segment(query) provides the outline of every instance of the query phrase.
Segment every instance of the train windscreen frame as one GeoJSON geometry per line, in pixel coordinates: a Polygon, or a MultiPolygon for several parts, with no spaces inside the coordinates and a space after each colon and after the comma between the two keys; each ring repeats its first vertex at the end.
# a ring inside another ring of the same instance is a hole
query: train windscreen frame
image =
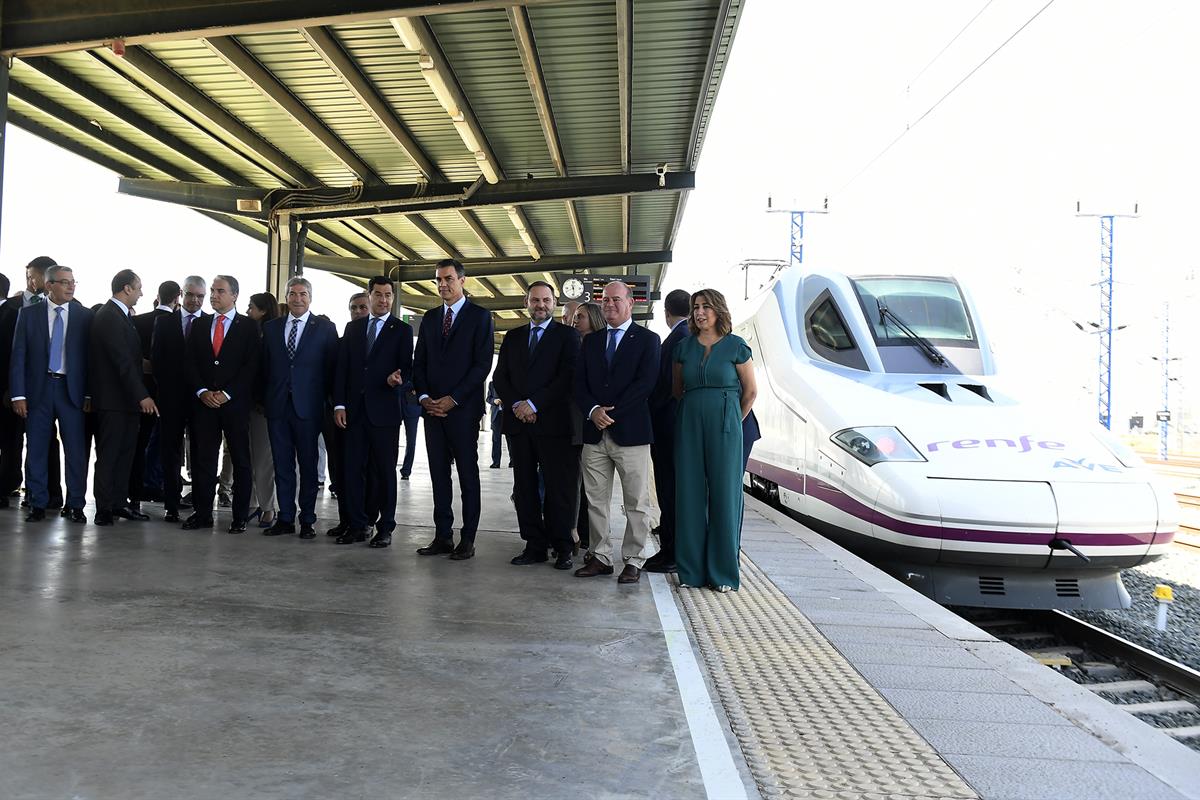
{"type": "Polygon", "coordinates": [[[979,345],[974,324],[957,282],[948,278],[917,276],[865,276],[850,279],[877,346],[912,346],[913,340],[892,323],[881,319],[880,301],[917,335],[936,345],[978,349],[979,345]]]}

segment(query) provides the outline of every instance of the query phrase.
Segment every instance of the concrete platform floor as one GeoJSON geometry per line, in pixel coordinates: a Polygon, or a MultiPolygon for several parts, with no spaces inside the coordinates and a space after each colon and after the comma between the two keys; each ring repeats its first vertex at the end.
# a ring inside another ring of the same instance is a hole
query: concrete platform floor
{"type": "MultiPolygon", "coordinates": [[[[16,508],[0,512],[0,798],[502,798],[705,797],[704,788],[649,583],[619,588],[614,579],[581,580],[545,565],[517,569],[506,562],[521,549],[509,500],[510,471],[489,469],[481,441],[485,510],[474,561],[418,557],[413,551],[432,537],[429,478],[420,462],[410,481],[400,483],[400,529],[391,550],[335,545],[322,532],[337,511],[324,494],[318,539],[187,532],[161,522],[69,526],[59,519],[28,526],[16,508]]],[[[159,505],[145,507],[161,519],[159,505]]]]}

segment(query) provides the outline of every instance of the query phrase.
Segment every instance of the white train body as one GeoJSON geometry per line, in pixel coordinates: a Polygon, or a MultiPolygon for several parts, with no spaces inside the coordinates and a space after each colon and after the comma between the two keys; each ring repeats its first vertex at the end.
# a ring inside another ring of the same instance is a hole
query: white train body
{"type": "Polygon", "coordinates": [[[765,294],[757,311],[736,330],[753,348],[760,391],[754,408],[762,431],[747,472],[752,488],[767,492],[815,528],[872,561],[939,602],[948,604],[1032,608],[1116,608],[1130,605],[1118,572],[1164,555],[1171,546],[1179,513],[1173,493],[1157,485],[1148,467],[1098,426],[1062,420],[1051,386],[1038,398],[1020,398],[1007,393],[999,383],[985,332],[969,296],[952,279],[909,276],[847,276],[833,272],[788,272],[765,294]],[[926,340],[922,343],[900,332],[901,323],[926,340]]]}

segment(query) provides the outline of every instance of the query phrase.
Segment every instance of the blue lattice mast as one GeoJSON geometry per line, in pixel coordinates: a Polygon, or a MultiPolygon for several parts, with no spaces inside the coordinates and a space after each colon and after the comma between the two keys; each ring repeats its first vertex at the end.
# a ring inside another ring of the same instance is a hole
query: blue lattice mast
{"type": "Polygon", "coordinates": [[[1080,203],[1077,202],[1077,217],[1098,217],[1100,221],[1101,269],[1098,285],[1100,289],[1099,350],[1098,366],[1099,370],[1097,399],[1099,423],[1105,428],[1111,430],[1112,347],[1113,319],[1114,220],[1119,217],[1136,218],[1138,206],[1134,203],[1134,214],[1080,214],[1080,203]]]}
{"type": "Polygon", "coordinates": [[[775,208],[771,197],[769,195],[767,213],[788,213],[790,217],[789,240],[789,268],[798,267],[803,261],[803,245],[805,214],[828,214],[828,197],[824,198],[823,206],[820,210],[814,209],[806,210],[775,208]]]}

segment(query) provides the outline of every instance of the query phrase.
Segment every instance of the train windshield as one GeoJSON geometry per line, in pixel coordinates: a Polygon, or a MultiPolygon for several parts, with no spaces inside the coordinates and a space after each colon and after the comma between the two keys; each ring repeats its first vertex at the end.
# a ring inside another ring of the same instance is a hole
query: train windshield
{"type": "Polygon", "coordinates": [[[891,277],[857,278],[852,281],[876,340],[880,345],[911,344],[913,340],[892,320],[898,317],[915,335],[936,343],[971,347],[977,346],[974,329],[959,288],[953,280],[921,277],[891,277]],[[885,307],[891,314],[880,313],[885,307]]]}

